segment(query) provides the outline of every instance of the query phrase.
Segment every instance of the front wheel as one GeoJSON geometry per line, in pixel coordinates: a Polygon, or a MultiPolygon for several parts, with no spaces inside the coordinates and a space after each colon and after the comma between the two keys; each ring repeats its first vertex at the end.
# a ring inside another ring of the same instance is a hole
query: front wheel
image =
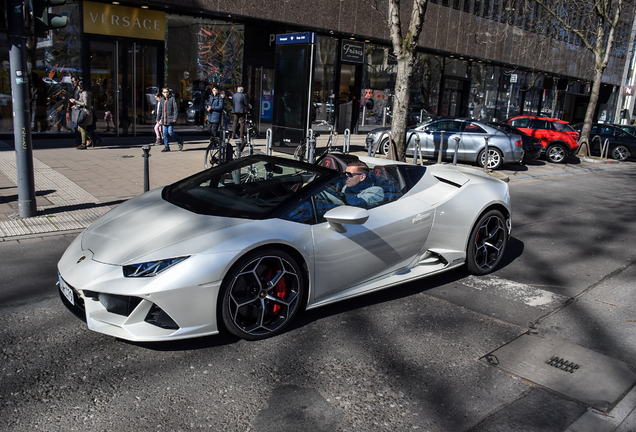
{"type": "Polygon", "coordinates": [[[213,137],[210,140],[209,144],[206,149],[204,159],[204,168],[206,169],[211,168],[220,164],[220,154],[219,145],[220,139],[213,137]]]}
{"type": "Polygon", "coordinates": [[[384,139],[386,140],[382,141],[379,147],[379,152],[385,156],[388,156],[390,152],[390,143],[389,139],[384,139]]]}
{"type": "Polygon", "coordinates": [[[467,259],[466,263],[468,271],[474,275],[484,275],[492,272],[499,263],[504,253],[508,239],[508,232],[505,218],[501,212],[497,210],[491,210],[482,216],[475,225],[469,239],[467,250],[467,259]]]}
{"type": "MultiPolygon", "coordinates": [[[[503,156],[500,150],[494,147],[488,147],[488,162],[487,169],[495,170],[500,168],[503,163],[503,156]]],[[[482,150],[479,155],[478,159],[479,165],[483,168],[485,164],[485,150],[482,150]]]]}
{"type": "Polygon", "coordinates": [[[563,146],[558,144],[549,145],[546,150],[546,158],[549,162],[556,163],[563,163],[567,155],[567,151],[563,146]]]}
{"type": "Polygon", "coordinates": [[[626,146],[622,145],[618,145],[613,149],[611,151],[611,157],[616,160],[623,161],[627,160],[630,156],[630,154],[629,150],[626,146]]]}
{"type": "Polygon", "coordinates": [[[289,323],[301,308],[305,290],[305,282],[302,269],[293,257],[281,249],[255,251],[248,254],[236,263],[225,277],[220,294],[220,316],[226,329],[235,336],[248,340],[259,340],[273,336],[281,332],[289,323]]]}

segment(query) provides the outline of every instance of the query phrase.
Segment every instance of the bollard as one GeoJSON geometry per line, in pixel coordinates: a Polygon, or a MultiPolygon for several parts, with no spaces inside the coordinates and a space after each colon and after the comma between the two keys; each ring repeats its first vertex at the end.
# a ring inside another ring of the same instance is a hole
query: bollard
{"type": "Polygon", "coordinates": [[[484,171],[487,171],[488,169],[489,157],[489,153],[488,136],[487,136],[483,138],[485,139],[485,145],[484,154],[485,158],[484,163],[484,171]]]}
{"type": "Polygon", "coordinates": [[[149,163],[150,151],[151,147],[147,145],[146,145],[142,147],[143,152],[144,152],[143,156],[144,160],[144,192],[148,192],[149,190],[149,163]]]}
{"type": "Polygon", "coordinates": [[[446,131],[442,130],[441,133],[440,143],[438,155],[438,159],[437,163],[440,164],[442,161],[442,156],[444,139],[446,131]]]}
{"type": "Polygon", "coordinates": [[[272,150],[271,146],[272,140],[272,129],[270,128],[268,128],[266,132],[266,155],[272,155],[272,150]]]}
{"type": "Polygon", "coordinates": [[[383,115],[382,126],[385,127],[386,125],[386,116],[388,108],[388,107],[385,106],[383,111],[383,115]]]}
{"type": "Polygon", "coordinates": [[[456,141],[455,145],[453,161],[453,165],[455,166],[457,165],[458,153],[459,143],[461,138],[456,136],[456,137],[452,138],[456,141]]]}
{"type": "Polygon", "coordinates": [[[350,129],[346,128],[344,132],[343,151],[344,154],[348,154],[349,152],[350,146],[350,142],[351,134],[350,129]]]}

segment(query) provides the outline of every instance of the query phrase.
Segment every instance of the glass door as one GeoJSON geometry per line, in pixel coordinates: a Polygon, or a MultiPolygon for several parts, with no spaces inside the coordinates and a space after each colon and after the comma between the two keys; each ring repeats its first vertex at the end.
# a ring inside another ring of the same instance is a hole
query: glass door
{"type": "Polygon", "coordinates": [[[124,135],[151,134],[155,121],[151,113],[155,105],[155,94],[158,90],[162,69],[160,62],[160,47],[141,41],[117,40],[108,41],[102,40],[90,40],[91,59],[90,66],[91,88],[94,108],[98,119],[97,126],[98,132],[114,132],[116,136],[124,135]]]}

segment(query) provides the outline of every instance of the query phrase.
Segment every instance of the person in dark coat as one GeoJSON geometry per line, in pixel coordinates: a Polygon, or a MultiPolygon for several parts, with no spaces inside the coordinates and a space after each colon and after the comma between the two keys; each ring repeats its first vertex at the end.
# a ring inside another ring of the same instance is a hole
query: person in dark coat
{"type": "Polygon", "coordinates": [[[162,152],[170,152],[169,141],[169,136],[173,137],[177,140],[180,152],[183,148],[183,142],[173,129],[178,120],[178,116],[179,112],[178,105],[173,94],[171,94],[169,89],[164,87],[161,92],[163,96],[157,108],[157,120],[163,125],[163,132],[164,148],[162,152]]]}
{"type": "Polygon", "coordinates": [[[233,128],[233,137],[236,138],[237,136],[237,130],[240,124],[239,137],[242,141],[244,139],[246,115],[251,107],[249,103],[245,94],[243,93],[244,89],[243,87],[238,87],[237,92],[233,95],[232,100],[233,128]]]}
{"type": "Polygon", "coordinates": [[[212,89],[212,93],[209,98],[206,109],[208,113],[207,116],[208,117],[209,129],[210,134],[214,137],[219,137],[219,130],[222,120],[224,105],[224,98],[220,94],[219,88],[215,85],[212,89]]]}

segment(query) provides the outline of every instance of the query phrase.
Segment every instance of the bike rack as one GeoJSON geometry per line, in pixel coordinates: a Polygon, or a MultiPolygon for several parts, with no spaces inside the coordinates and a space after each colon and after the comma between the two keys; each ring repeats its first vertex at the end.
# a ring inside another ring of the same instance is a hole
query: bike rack
{"type": "Polygon", "coordinates": [[[483,166],[484,171],[488,171],[489,152],[489,148],[488,141],[489,137],[487,136],[484,137],[485,141],[485,146],[484,153],[485,157],[484,164],[484,168],[483,166]]]}
{"type": "Polygon", "coordinates": [[[601,158],[603,158],[603,153],[605,156],[604,158],[607,159],[609,155],[608,156],[609,150],[609,138],[607,138],[603,144],[601,154],[601,158]]]}
{"type": "Polygon", "coordinates": [[[313,130],[310,128],[308,131],[307,140],[306,140],[308,144],[305,149],[306,153],[306,159],[310,164],[314,164],[314,160],[316,141],[313,130]]]}
{"type": "Polygon", "coordinates": [[[272,150],[271,146],[272,142],[272,129],[270,128],[268,128],[266,132],[266,155],[272,156],[272,150]]]}
{"type": "Polygon", "coordinates": [[[372,150],[370,146],[368,150],[369,152],[368,157],[375,157],[379,148],[382,144],[382,139],[384,135],[388,135],[389,137],[389,141],[391,148],[394,146],[393,140],[390,131],[384,131],[380,136],[376,145],[372,150]]]}
{"type": "Polygon", "coordinates": [[[343,152],[344,154],[348,154],[349,153],[350,143],[351,134],[350,129],[346,128],[344,132],[343,148],[343,152]]]}

